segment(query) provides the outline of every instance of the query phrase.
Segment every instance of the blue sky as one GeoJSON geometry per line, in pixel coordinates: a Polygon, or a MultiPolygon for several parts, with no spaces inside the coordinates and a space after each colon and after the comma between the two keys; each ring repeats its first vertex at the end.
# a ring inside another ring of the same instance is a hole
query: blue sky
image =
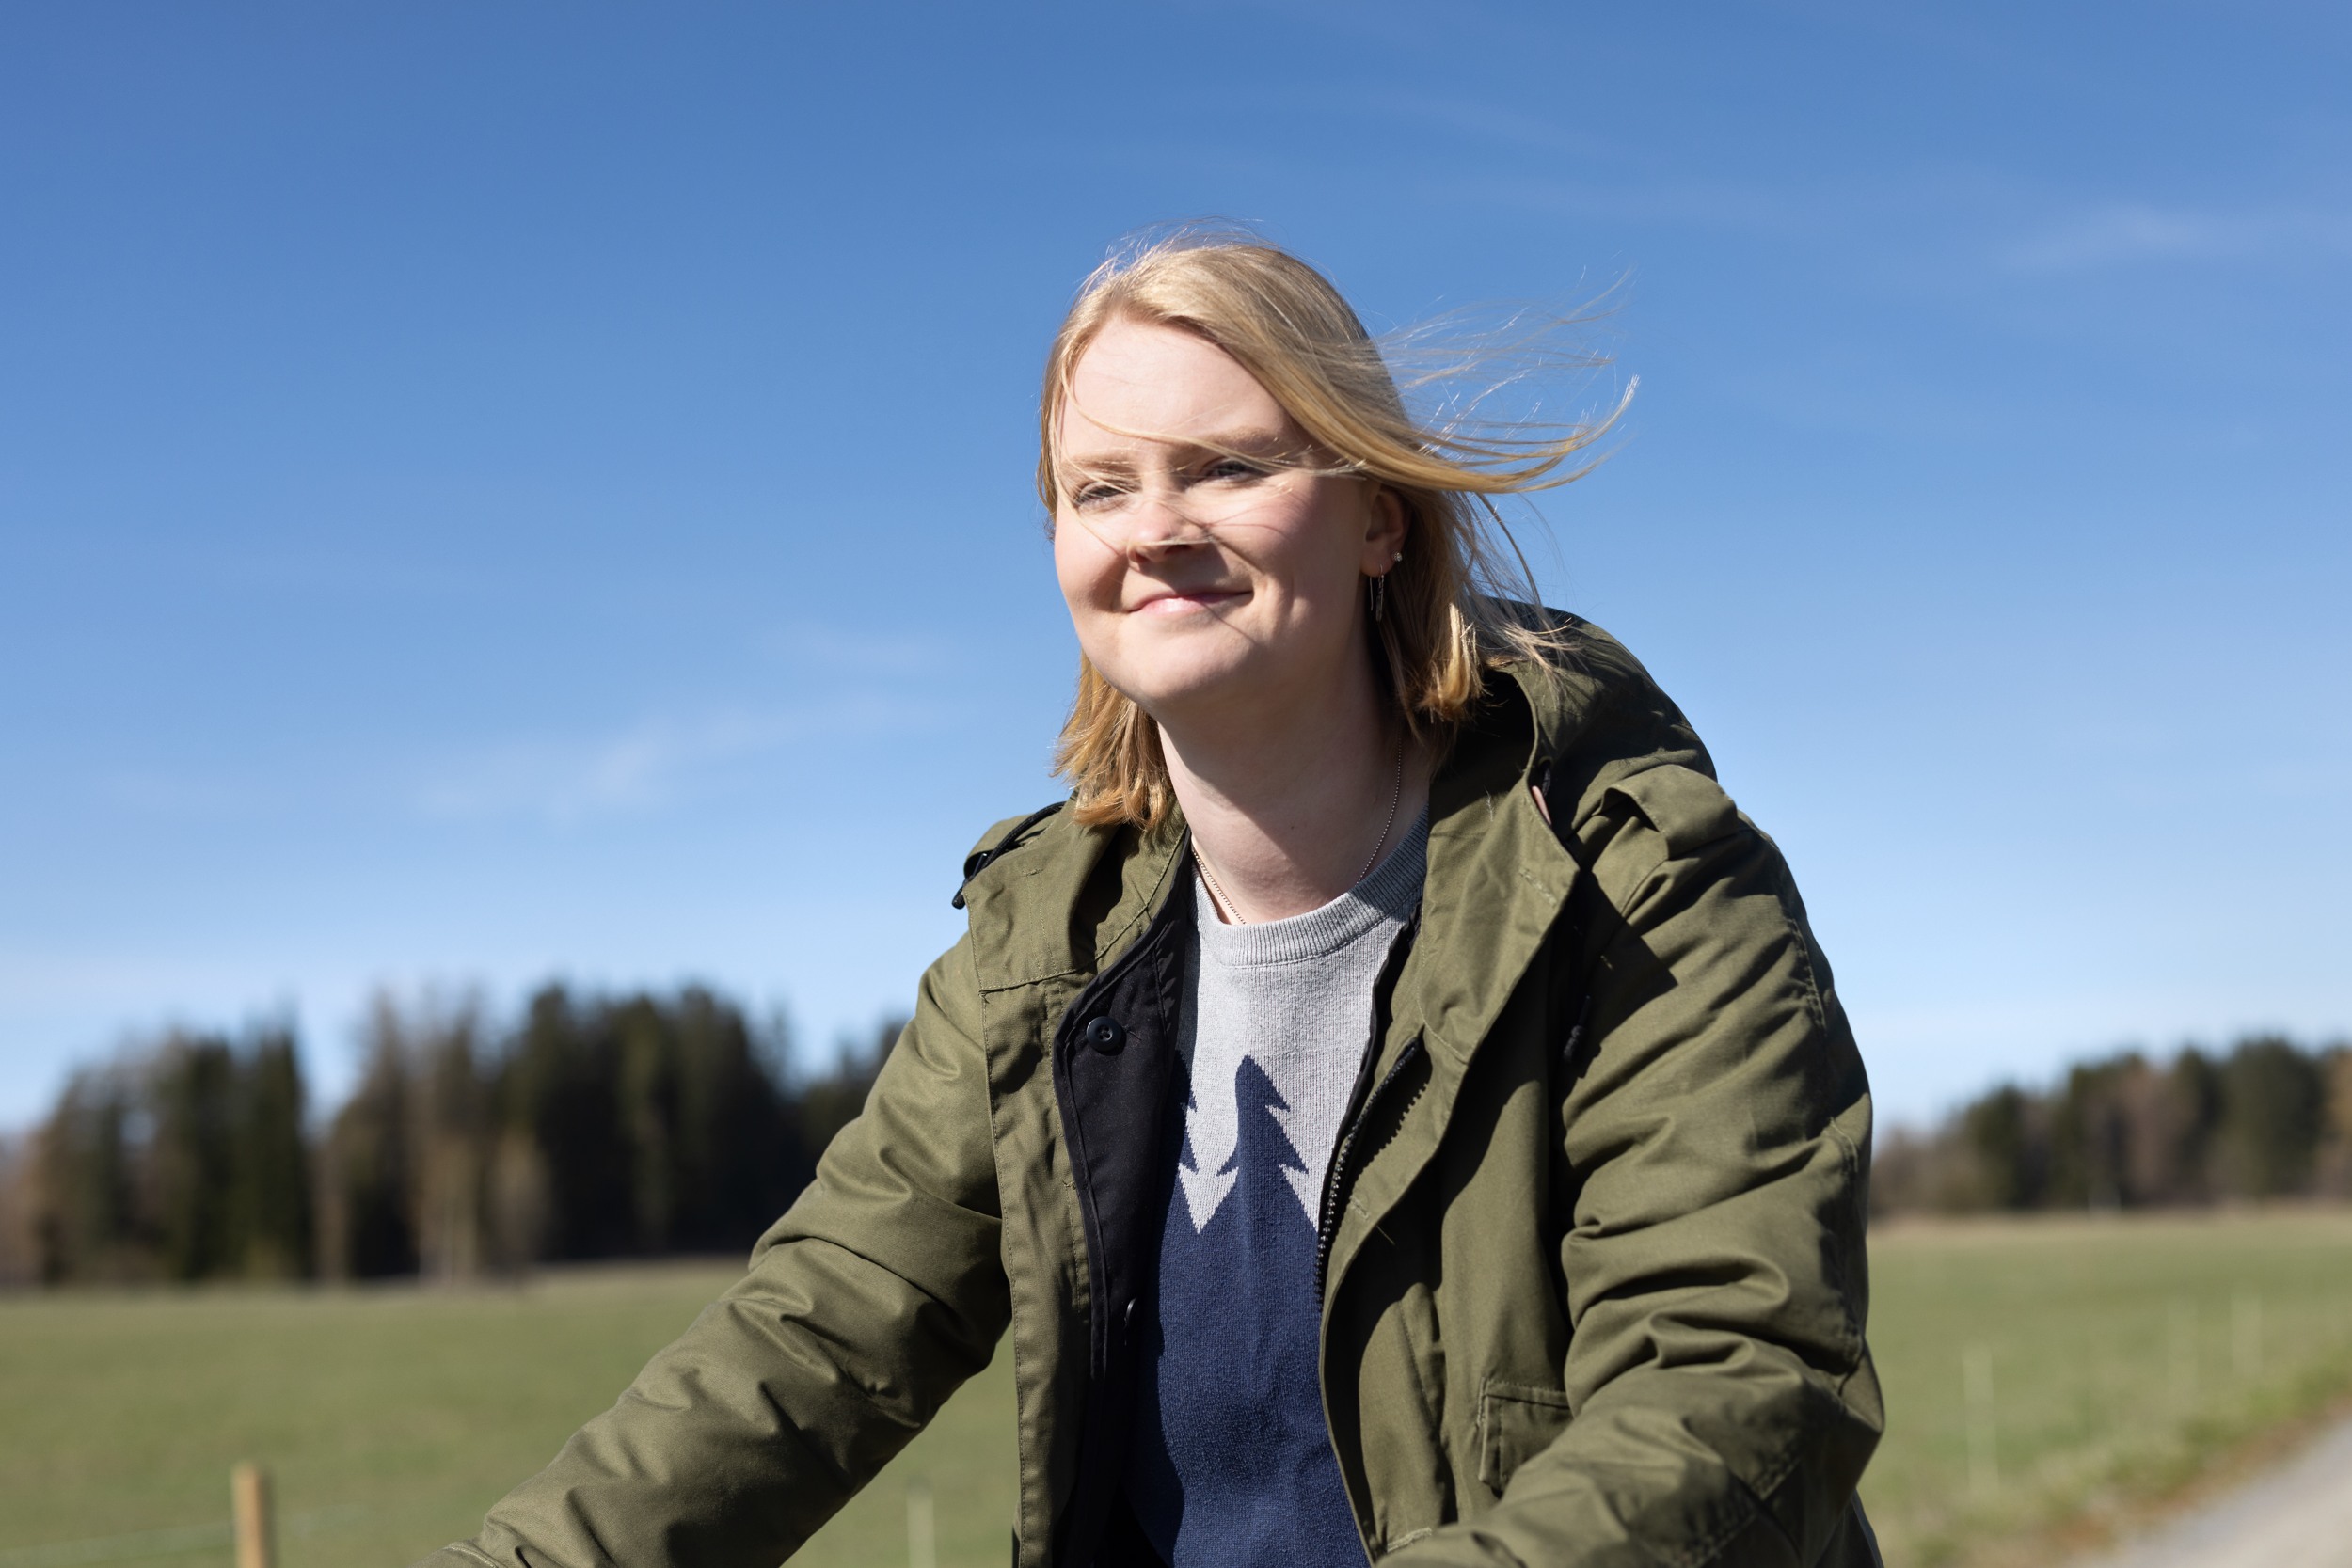
{"type": "Polygon", "coordinates": [[[1497,301],[1566,307],[1614,291],[1592,339],[1616,364],[1573,394],[1597,404],[1639,375],[1625,438],[1598,474],[1546,501],[1534,553],[1547,593],[1629,641],[1708,736],[1728,788],[1791,857],[1889,1111],[1920,1118],[2005,1073],[2045,1074],[2077,1053],[2280,1026],[2314,1037],[2351,1028],[2352,736],[2352,19],[2323,5],[1348,5],[1092,7],[99,6],[10,8],[0,28],[0,1128],[37,1117],[69,1068],[146,1030],[294,1010],[323,1095],[340,1092],[368,989],[480,983],[501,1003],[549,974],[611,987],[701,977],[796,1020],[806,1051],[896,1006],[958,926],[946,899],[974,834],[1056,794],[1043,764],[1073,662],[1029,487],[1038,360],[1073,285],[1124,230],[1206,214],[1249,220],[1324,267],[1378,327],[1497,301]]]}

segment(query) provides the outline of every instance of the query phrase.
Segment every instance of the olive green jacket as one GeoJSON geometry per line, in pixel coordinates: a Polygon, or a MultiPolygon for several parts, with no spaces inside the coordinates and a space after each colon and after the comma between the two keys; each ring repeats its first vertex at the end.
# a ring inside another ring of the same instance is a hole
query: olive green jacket
{"type": "MultiPolygon", "coordinates": [[[[1557,671],[1505,666],[1433,782],[1427,877],[1417,933],[1385,985],[1369,1061],[1327,1184],[1322,1374],[1330,1434],[1369,1558],[1404,1564],[1867,1564],[1877,1559],[1853,1490],[1883,1423],[1865,1336],[1867,1085],[1829,973],[1778,850],[1726,798],[1694,733],[1632,658],[1597,630],[1575,623],[1581,651],[1557,671]]],[[[431,1568],[753,1567],[785,1559],[908,1442],[1011,1331],[1021,1491],[1012,1548],[1018,1568],[1130,1560],[1104,1532],[1104,1449],[1124,1447],[1116,1391],[1135,1375],[1121,1319],[1134,1299],[1135,1172],[1163,1160],[1137,1096],[1165,1093],[1167,965],[1143,961],[1183,883],[1184,832],[1080,827],[1066,812],[994,831],[968,864],[969,933],[932,966],[863,1115],[826,1151],[815,1182],[759,1243],[748,1273],[467,1542],[427,1560],[431,1568]],[[1124,1055],[1094,1055],[1080,1026],[1107,1006],[1130,1009],[1124,1055]]]]}

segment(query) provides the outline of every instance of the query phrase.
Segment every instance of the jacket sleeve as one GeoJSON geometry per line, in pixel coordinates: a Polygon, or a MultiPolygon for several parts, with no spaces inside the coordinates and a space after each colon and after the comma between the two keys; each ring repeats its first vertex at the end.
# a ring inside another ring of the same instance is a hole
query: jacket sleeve
{"type": "Polygon", "coordinates": [[[985,1079],[969,956],[961,942],[926,974],[914,1020],[889,1054],[864,1111],[824,1152],[815,1181],[759,1242],[746,1276],[701,1314],[683,1337],[653,1358],[613,1407],[583,1426],[548,1467],[493,1507],[479,1536],[438,1552],[419,1568],[655,1568],[667,1564],[771,1568],[808,1538],[926,1424],[954,1389],[986,1364],[1009,1318],[985,1079]]]}
{"type": "Polygon", "coordinates": [[[1422,1539],[1389,1560],[1402,1564],[1785,1565],[1875,1560],[1852,1492],[1884,1421],[1865,1339],[1867,1090],[1858,1053],[1780,854],[1702,772],[1665,766],[1617,782],[1577,830],[1582,858],[1609,909],[1586,938],[1590,998],[1583,1046],[1565,1069],[1563,1132],[1573,1201],[1561,1255],[1572,1333],[1563,1368],[1567,1426],[1514,1471],[1491,1510],[1422,1539]]]}

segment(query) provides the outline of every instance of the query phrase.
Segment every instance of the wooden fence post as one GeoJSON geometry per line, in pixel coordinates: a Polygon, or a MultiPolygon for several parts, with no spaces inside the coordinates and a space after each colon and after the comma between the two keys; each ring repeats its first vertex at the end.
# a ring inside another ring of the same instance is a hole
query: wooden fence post
{"type": "Polygon", "coordinates": [[[937,1568],[933,1495],[928,1477],[918,1475],[909,1478],[906,1488],[910,1568],[937,1568]]]}
{"type": "Polygon", "coordinates": [[[2173,1402],[2177,1412],[2184,1415],[2194,1411],[2198,1402],[2199,1370],[2196,1307],[2186,1300],[2176,1300],[2171,1307],[2170,1358],[2173,1402]]]}
{"type": "Polygon", "coordinates": [[[1992,1353],[1986,1346],[1971,1345],[1963,1353],[1963,1374],[1966,1409],[1970,1491],[1980,1499],[1994,1498],[2000,1487],[1995,1436],[1997,1433],[1992,1353]]]}
{"type": "Polygon", "coordinates": [[[251,1463],[240,1463],[231,1469],[231,1483],[236,1568],[275,1568],[274,1536],[269,1481],[266,1472],[251,1463]]]}

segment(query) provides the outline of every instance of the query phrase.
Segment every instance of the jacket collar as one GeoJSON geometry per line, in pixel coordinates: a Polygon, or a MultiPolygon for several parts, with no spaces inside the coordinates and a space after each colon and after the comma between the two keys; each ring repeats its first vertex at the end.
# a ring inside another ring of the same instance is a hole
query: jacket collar
{"type": "MultiPolygon", "coordinates": [[[[1432,783],[1427,879],[1409,1020],[1400,996],[1400,1025],[1424,1031],[1440,1056],[1466,1062],[1549,930],[1577,868],[1527,793],[1531,765],[1579,728],[1584,704],[1574,687],[1518,665],[1491,673],[1482,708],[1456,735],[1432,783]]],[[[1148,833],[1125,827],[1084,827],[1064,810],[1027,830],[1021,842],[980,870],[965,888],[974,960],[983,991],[1096,974],[1140,934],[1175,887],[1186,836],[1180,813],[1148,833]]]]}
{"type": "Polygon", "coordinates": [[[972,955],[983,992],[1066,978],[1087,979],[1109,963],[1146,928],[1167,896],[1184,838],[1182,823],[1171,820],[1146,833],[1128,827],[1087,827],[1065,809],[1049,817],[972,878],[965,888],[972,955]]]}
{"type": "Polygon", "coordinates": [[[1486,701],[1475,723],[1464,726],[1432,784],[1430,843],[1419,942],[1400,984],[1391,1036],[1400,1039],[1416,1031],[1423,1037],[1439,1075],[1467,1064],[1550,930],[1579,868],[1533,800],[1528,784],[1532,767],[1544,752],[1545,707],[1557,705],[1551,694],[1523,679],[1516,667],[1505,667],[1504,678],[1490,679],[1486,701]]]}

